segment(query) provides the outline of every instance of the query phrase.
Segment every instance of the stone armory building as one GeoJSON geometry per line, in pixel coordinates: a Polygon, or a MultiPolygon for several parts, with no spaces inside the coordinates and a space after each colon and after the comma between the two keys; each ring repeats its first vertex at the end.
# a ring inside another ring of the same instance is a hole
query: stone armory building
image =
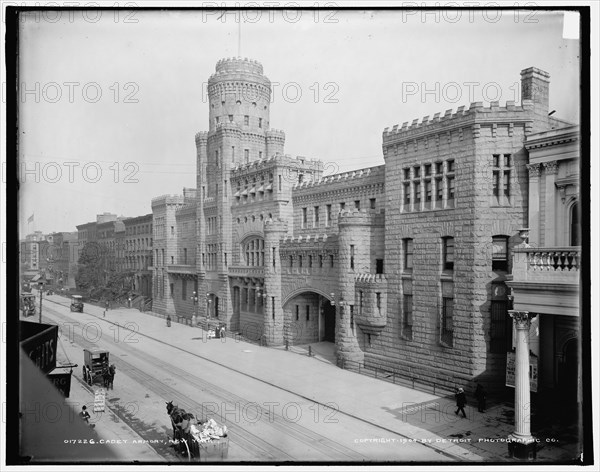
{"type": "Polygon", "coordinates": [[[350,368],[359,364],[377,367],[451,387],[475,380],[503,385],[507,353],[512,346],[509,292],[506,282],[511,278],[513,248],[524,241],[518,235],[528,223],[528,153],[525,143],[529,135],[569,125],[548,115],[549,74],[533,67],[522,71],[522,103],[507,102],[503,108],[493,101],[488,108],[479,103],[383,130],[384,165],[325,176],[322,162],[284,154],[285,133],[271,128],[269,108],[272,87],[260,63],[246,59],[221,59],[208,82],[209,131],[196,133],[197,186],[181,195],[167,195],[153,199],[153,310],[185,317],[211,317],[226,323],[228,330],[273,346],[328,341],[335,343],[338,364],[350,368]]]}

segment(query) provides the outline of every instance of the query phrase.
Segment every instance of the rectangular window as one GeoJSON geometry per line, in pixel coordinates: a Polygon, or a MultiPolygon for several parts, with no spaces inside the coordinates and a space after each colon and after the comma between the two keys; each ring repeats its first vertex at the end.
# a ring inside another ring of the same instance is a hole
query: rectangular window
{"type": "Polygon", "coordinates": [[[381,294],[380,292],[376,292],[376,305],[378,310],[381,310],[381,294]]]}
{"type": "Polygon", "coordinates": [[[453,160],[448,160],[447,163],[447,172],[454,172],[455,170],[455,161],[453,160]]]}
{"type": "Polygon", "coordinates": [[[228,115],[229,121],[232,122],[233,122],[234,118],[233,115],[228,115]]]}
{"type": "Polygon", "coordinates": [[[218,125],[219,123],[219,117],[215,117],[215,125],[218,125]]]}
{"type": "Polygon", "coordinates": [[[492,270],[497,271],[508,271],[508,238],[504,236],[494,236],[492,239],[492,270]]]}
{"type": "Polygon", "coordinates": [[[370,209],[376,209],[376,198],[370,198],[370,209]]]}
{"type": "Polygon", "coordinates": [[[413,267],[413,240],[408,238],[403,240],[403,245],[404,267],[404,271],[412,271],[413,267]]]}
{"type": "Polygon", "coordinates": [[[425,172],[425,176],[430,176],[431,174],[431,164],[427,164],[424,166],[425,172]]]}
{"type": "Polygon", "coordinates": [[[310,319],[310,306],[308,305],[306,305],[306,321],[309,321],[310,319]]]}
{"type": "Polygon", "coordinates": [[[308,267],[311,268],[312,268],[313,264],[313,257],[314,256],[310,255],[308,257],[308,267]]]}
{"type": "Polygon", "coordinates": [[[321,255],[319,255],[319,268],[323,268],[323,256],[321,255]]]}
{"type": "Polygon", "coordinates": [[[259,159],[262,159],[262,153],[263,155],[262,151],[259,151],[259,159]]]}
{"type": "Polygon", "coordinates": [[[354,269],[354,255],[355,247],[354,245],[350,245],[350,268],[353,269],[354,269]]]}
{"type": "Polygon", "coordinates": [[[303,259],[302,255],[299,255],[298,258],[298,267],[301,268],[303,267],[303,259]]]}
{"type": "Polygon", "coordinates": [[[355,200],[354,202],[355,208],[356,210],[360,210],[360,200],[355,200]]]}
{"type": "MultiPolygon", "coordinates": [[[[505,300],[492,300],[490,310],[491,314],[490,337],[490,352],[495,353],[503,353],[507,351],[507,340],[509,339],[507,331],[508,325],[510,327],[508,311],[508,302],[505,300]]],[[[496,284],[492,284],[492,291],[495,291],[496,284]]]]}
{"type": "Polygon", "coordinates": [[[282,189],[282,176],[280,175],[278,175],[278,190],[281,191],[282,189]]]}
{"type": "Polygon", "coordinates": [[[376,259],[376,274],[383,274],[384,272],[384,260],[382,259],[376,259]]]}
{"type": "Polygon", "coordinates": [[[436,184],[436,202],[442,202],[443,198],[443,183],[441,178],[437,178],[435,182],[436,184]]]}
{"type": "Polygon", "coordinates": [[[454,238],[450,237],[446,237],[442,239],[443,247],[443,270],[447,270],[452,271],[454,263],[454,238]]]}
{"type": "Polygon", "coordinates": [[[504,154],[504,167],[511,167],[511,154],[504,154]]]}
{"type": "Polygon", "coordinates": [[[497,198],[498,196],[499,198],[500,178],[500,172],[496,170],[493,171],[492,180],[493,196],[497,198]]]}
{"type": "Polygon", "coordinates": [[[441,341],[445,344],[451,347],[453,346],[453,298],[447,297],[443,297],[442,300],[441,341]]]}
{"type": "Polygon", "coordinates": [[[415,203],[418,204],[421,202],[421,186],[419,182],[416,182],[415,185],[415,203]]]}
{"type": "Polygon", "coordinates": [[[302,208],[302,228],[306,228],[307,224],[307,208],[302,208]]]}
{"type": "Polygon", "coordinates": [[[414,169],[414,178],[420,178],[420,166],[415,166],[414,169]]]}
{"type": "Polygon", "coordinates": [[[172,283],[170,283],[170,296],[173,297],[174,293],[174,284],[172,283]]]}
{"type": "Polygon", "coordinates": [[[333,268],[334,266],[334,256],[332,255],[328,256],[330,257],[330,267],[333,268]]]}
{"type": "Polygon", "coordinates": [[[187,264],[187,248],[184,248],[183,251],[183,264],[187,264]]]}
{"type": "Polygon", "coordinates": [[[431,180],[427,180],[426,182],[425,180],[425,202],[427,203],[432,201],[432,184],[431,180]]]}
{"type": "Polygon", "coordinates": [[[330,204],[326,205],[326,226],[328,227],[331,223],[331,214],[332,206],[333,205],[330,204]]]}
{"type": "Polygon", "coordinates": [[[409,180],[410,178],[410,170],[409,168],[405,168],[404,170],[403,168],[404,180],[409,180]]]}
{"type": "Polygon", "coordinates": [[[401,332],[403,337],[410,340],[412,339],[413,315],[413,301],[412,284],[412,280],[403,280],[403,287],[402,310],[402,323],[401,332]]]}
{"type": "Polygon", "coordinates": [[[299,319],[299,305],[295,305],[295,311],[296,321],[300,320],[299,319]]]}
{"type": "Polygon", "coordinates": [[[262,128],[262,118],[258,118],[258,127],[261,128],[262,128]]]}
{"type": "Polygon", "coordinates": [[[508,198],[510,195],[510,170],[505,170],[503,174],[503,195],[508,198]]]}
{"type": "Polygon", "coordinates": [[[314,222],[313,226],[316,227],[320,226],[319,225],[319,206],[315,206],[314,209],[314,222]]]}
{"type": "Polygon", "coordinates": [[[404,186],[404,203],[405,205],[409,205],[411,200],[411,194],[410,187],[410,183],[405,183],[404,186]]]}
{"type": "Polygon", "coordinates": [[[345,202],[342,202],[338,205],[340,205],[340,212],[344,210],[345,208],[345,202]]]}
{"type": "Polygon", "coordinates": [[[249,115],[244,115],[244,125],[248,126],[249,124],[249,115]]]}
{"type": "Polygon", "coordinates": [[[443,163],[441,162],[436,162],[435,165],[435,173],[438,174],[442,174],[443,172],[443,163]]]}
{"type": "Polygon", "coordinates": [[[450,205],[453,204],[453,201],[455,197],[455,181],[454,177],[448,177],[447,182],[448,187],[448,191],[447,200],[450,205]]]}
{"type": "Polygon", "coordinates": [[[187,298],[187,280],[183,279],[182,282],[182,300],[186,300],[187,298]]]}
{"type": "Polygon", "coordinates": [[[249,161],[249,149],[244,149],[244,155],[245,163],[248,163],[249,161]]]}

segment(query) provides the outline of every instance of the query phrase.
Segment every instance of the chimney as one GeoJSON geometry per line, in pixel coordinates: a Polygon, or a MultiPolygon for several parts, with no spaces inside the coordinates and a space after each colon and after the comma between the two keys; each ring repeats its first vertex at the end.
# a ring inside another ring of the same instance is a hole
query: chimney
{"type": "Polygon", "coordinates": [[[521,71],[521,88],[522,100],[532,100],[535,108],[536,108],[541,112],[547,114],[549,109],[549,89],[550,77],[549,73],[535,67],[531,67],[521,71]]]}

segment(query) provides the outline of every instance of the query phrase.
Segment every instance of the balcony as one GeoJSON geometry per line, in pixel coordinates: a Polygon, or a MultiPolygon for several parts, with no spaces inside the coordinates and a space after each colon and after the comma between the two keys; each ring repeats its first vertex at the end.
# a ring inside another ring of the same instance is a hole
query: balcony
{"type": "Polygon", "coordinates": [[[169,264],[167,267],[167,272],[171,274],[177,274],[196,275],[196,266],[191,264],[169,264]]]}
{"type": "Polygon", "coordinates": [[[568,247],[516,248],[514,252],[513,263],[512,280],[506,283],[512,288],[514,299],[514,309],[537,313],[579,316],[579,288],[581,248],[577,246],[568,247]]]}
{"type": "Polygon", "coordinates": [[[228,266],[228,272],[229,276],[236,277],[259,278],[264,278],[264,267],[248,266],[228,266]]]}

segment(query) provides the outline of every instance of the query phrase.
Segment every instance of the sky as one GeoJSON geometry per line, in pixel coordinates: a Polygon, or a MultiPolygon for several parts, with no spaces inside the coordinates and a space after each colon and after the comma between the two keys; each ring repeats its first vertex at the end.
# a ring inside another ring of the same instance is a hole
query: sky
{"type": "Polygon", "coordinates": [[[30,13],[21,24],[19,58],[19,156],[22,173],[18,198],[21,236],[30,232],[76,231],[76,225],[95,220],[96,214],[109,212],[128,217],[151,213],[151,198],[165,194],[181,194],[183,187],[195,186],[195,133],[208,129],[208,104],[205,85],[219,59],[239,55],[260,61],[273,86],[270,127],[286,131],[285,153],[323,160],[327,174],[384,164],[381,145],[383,129],[481,101],[487,106],[491,100],[520,102],[520,71],[533,65],[550,73],[550,107],[555,116],[579,124],[579,40],[564,37],[562,12],[468,10],[425,13],[383,10],[230,12],[220,18],[218,11],[103,11],[30,13]]]}

